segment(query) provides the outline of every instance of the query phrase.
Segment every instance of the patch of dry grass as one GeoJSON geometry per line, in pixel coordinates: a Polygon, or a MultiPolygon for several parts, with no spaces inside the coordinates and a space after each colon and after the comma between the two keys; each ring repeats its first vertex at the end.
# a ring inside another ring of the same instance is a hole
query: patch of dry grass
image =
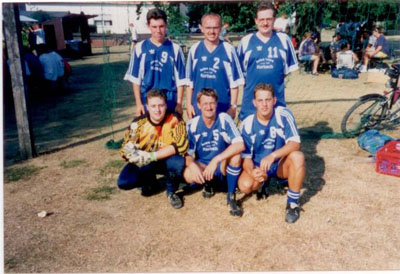
{"type": "Polygon", "coordinates": [[[82,160],[73,160],[65,161],[65,160],[61,162],[60,165],[61,166],[64,168],[74,168],[78,166],[82,165],[86,163],[86,161],[82,160]]]}
{"type": "Polygon", "coordinates": [[[27,165],[29,166],[25,166],[10,168],[6,169],[4,173],[5,181],[5,183],[8,183],[18,181],[23,179],[27,179],[30,177],[35,175],[38,171],[44,167],[31,166],[27,165]]]}
{"type": "Polygon", "coordinates": [[[87,199],[90,200],[106,200],[110,199],[110,196],[115,193],[116,189],[116,187],[112,186],[100,186],[102,187],[97,187],[92,189],[90,193],[87,195],[87,199]]]}

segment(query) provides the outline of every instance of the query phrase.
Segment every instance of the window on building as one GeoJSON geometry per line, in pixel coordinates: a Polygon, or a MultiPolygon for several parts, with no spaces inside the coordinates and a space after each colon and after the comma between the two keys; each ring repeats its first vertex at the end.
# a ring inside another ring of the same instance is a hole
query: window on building
{"type": "Polygon", "coordinates": [[[96,32],[99,33],[107,32],[109,33],[111,32],[112,24],[112,20],[94,20],[94,23],[96,28],[96,32]]]}
{"type": "Polygon", "coordinates": [[[104,22],[104,26],[112,26],[112,20],[102,20],[104,21],[100,20],[94,20],[95,25],[98,26],[103,26],[103,22],[104,22]]]}

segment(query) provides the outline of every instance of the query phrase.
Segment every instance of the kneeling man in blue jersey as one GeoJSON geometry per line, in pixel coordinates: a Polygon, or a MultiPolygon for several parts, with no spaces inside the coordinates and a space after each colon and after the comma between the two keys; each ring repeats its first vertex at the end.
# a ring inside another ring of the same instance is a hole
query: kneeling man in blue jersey
{"type": "Polygon", "coordinates": [[[243,122],[240,129],[245,145],[245,150],[242,154],[243,162],[243,171],[239,178],[238,185],[241,192],[248,194],[252,192],[257,191],[268,178],[273,177],[284,179],[288,179],[288,184],[289,188],[287,194],[286,216],[285,220],[290,223],[294,223],[299,217],[300,212],[299,203],[300,192],[305,175],[305,165],[304,156],[300,150],[300,138],[295,120],[292,113],[288,108],[280,106],[273,107],[277,99],[274,94],[273,86],[269,84],[258,84],[254,90],[254,96],[253,103],[256,109],[256,114],[249,115],[243,122]]]}
{"type": "Polygon", "coordinates": [[[145,113],[146,93],[152,89],[156,89],[164,91],[167,97],[167,103],[168,111],[172,113],[175,111],[182,115],[183,113],[182,107],[183,93],[185,81],[184,55],[179,45],[166,39],[167,21],[167,16],[165,12],[159,9],[153,8],[147,14],[147,21],[148,27],[151,33],[151,37],[138,43],[135,47],[133,51],[128,69],[123,79],[132,82],[134,95],[136,104],[136,117],[145,113]]]}
{"type": "Polygon", "coordinates": [[[236,52],[234,47],[227,42],[220,40],[219,35],[221,32],[221,17],[217,14],[210,13],[203,15],[201,21],[201,30],[204,36],[204,40],[197,42],[190,48],[186,68],[187,85],[186,90],[186,98],[187,114],[190,119],[195,116],[200,114],[196,101],[196,97],[199,91],[203,88],[211,88],[217,91],[218,95],[218,100],[217,113],[226,112],[234,119],[236,114],[239,86],[244,84],[244,78],[236,52]]]}
{"type": "Polygon", "coordinates": [[[241,170],[241,162],[240,153],[245,149],[243,140],[231,117],[227,114],[223,112],[217,114],[216,110],[218,101],[218,95],[214,89],[203,88],[197,95],[197,105],[201,111],[201,115],[194,118],[187,123],[187,131],[189,142],[189,147],[186,158],[186,167],[184,171],[184,177],[187,183],[191,184],[195,183],[204,185],[203,192],[203,198],[209,198],[214,195],[216,189],[224,190],[227,189],[227,202],[230,207],[230,213],[235,216],[242,216],[243,212],[236,200],[235,194],[237,183],[241,170]]]}

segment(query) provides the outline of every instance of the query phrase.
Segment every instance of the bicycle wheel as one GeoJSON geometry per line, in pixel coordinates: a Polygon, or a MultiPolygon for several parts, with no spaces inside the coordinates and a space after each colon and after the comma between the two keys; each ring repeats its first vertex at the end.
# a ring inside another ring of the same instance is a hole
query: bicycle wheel
{"type": "Polygon", "coordinates": [[[343,134],[347,137],[353,137],[357,136],[361,133],[366,130],[374,127],[378,125],[382,120],[387,109],[387,105],[385,97],[370,96],[372,97],[367,97],[359,101],[350,108],[344,116],[341,123],[341,129],[343,134]]]}

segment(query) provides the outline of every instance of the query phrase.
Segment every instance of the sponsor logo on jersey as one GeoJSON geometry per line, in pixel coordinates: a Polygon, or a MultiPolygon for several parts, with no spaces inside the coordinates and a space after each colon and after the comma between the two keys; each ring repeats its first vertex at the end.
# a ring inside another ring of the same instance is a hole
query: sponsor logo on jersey
{"type": "Polygon", "coordinates": [[[275,147],[275,139],[271,138],[268,138],[266,139],[262,142],[264,149],[274,149],[275,147]]]}

